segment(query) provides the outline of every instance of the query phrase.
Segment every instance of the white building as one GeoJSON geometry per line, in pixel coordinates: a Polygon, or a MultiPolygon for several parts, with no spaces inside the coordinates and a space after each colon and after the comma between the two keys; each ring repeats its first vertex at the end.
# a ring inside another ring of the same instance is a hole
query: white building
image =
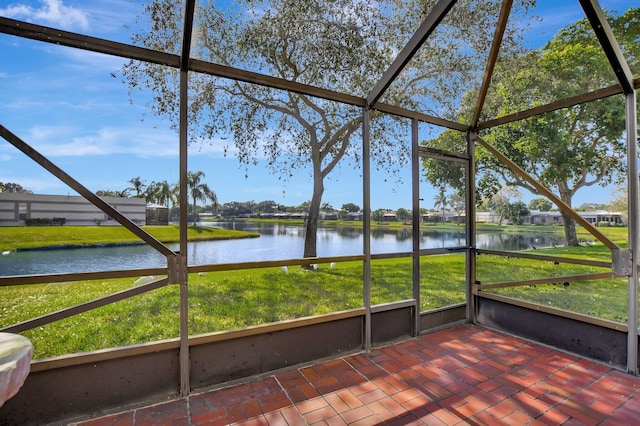
{"type": "MultiPolygon", "coordinates": [[[[119,223],[81,196],[63,195],[44,195],[20,193],[0,193],[0,226],[23,226],[31,223],[77,225],[118,225],[119,223]]],[[[104,201],[109,204],[133,222],[139,225],[146,225],[146,200],[142,198],[99,197],[104,201]]]]}

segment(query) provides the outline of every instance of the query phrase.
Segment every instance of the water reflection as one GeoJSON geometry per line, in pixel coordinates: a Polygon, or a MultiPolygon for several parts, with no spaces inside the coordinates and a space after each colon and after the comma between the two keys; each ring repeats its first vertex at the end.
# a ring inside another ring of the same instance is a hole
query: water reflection
{"type": "MultiPolygon", "coordinates": [[[[0,257],[0,276],[100,271],[162,267],[166,267],[166,259],[146,245],[14,252],[0,257]]],[[[204,226],[212,226],[260,233],[260,238],[189,243],[188,260],[190,265],[228,263],[299,258],[303,251],[305,229],[303,227],[269,223],[235,222],[200,223],[204,226]]],[[[362,228],[318,228],[318,255],[322,257],[363,254],[363,239],[362,228]]],[[[503,234],[478,234],[477,247],[483,249],[505,250],[509,251],[563,244],[562,239],[546,236],[503,234]]],[[[371,231],[371,249],[374,254],[384,253],[411,252],[412,246],[412,229],[384,229],[376,228],[371,231]]],[[[420,230],[420,247],[424,249],[461,247],[467,244],[463,227],[458,231],[420,230]]],[[[178,251],[178,244],[172,244],[170,248],[178,251]]]]}

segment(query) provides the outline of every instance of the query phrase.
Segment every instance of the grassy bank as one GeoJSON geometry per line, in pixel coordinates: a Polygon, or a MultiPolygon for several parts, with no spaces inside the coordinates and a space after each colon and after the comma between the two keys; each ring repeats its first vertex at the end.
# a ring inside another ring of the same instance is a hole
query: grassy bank
{"type": "MultiPolygon", "coordinates": [[[[479,222],[476,226],[477,233],[520,234],[553,235],[564,238],[564,227],[555,225],[513,225],[479,222]]],[[[422,222],[419,228],[424,231],[439,231],[462,232],[465,228],[464,224],[422,222]]],[[[300,219],[279,219],[241,218],[232,220],[236,222],[275,223],[296,226],[304,226],[306,222],[300,219]]],[[[363,221],[325,220],[319,220],[319,226],[329,228],[363,228],[363,221]]],[[[395,221],[388,222],[371,222],[371,229],[382,229],[397,230],[401,229],[412,230],[412,224],[395,221]]],[[[626,241],[628,229],[624,227],[606,227],[598,229],[611,239],[626,241]]],[[[593,241],[594,237],[583,228],[577,226],[578,238],[588,241],[593,241]]],[[[210,219],[209,222],[224,221],[210,219]]],[[[227,218],[226,222],[233,221],[227,218]]]]}
{"type": "MultiPolygon", "coordinates": [[[[363,274],[362,262],[344,262],[333,266],[323,265],[314,272],[291,266],[286,273],[279,268],[271,268],[196,274],[189,276],[189,334],[200,334],[361,307],[363,274]]],[[[35,343],[35,357],[40,358],[177,337],[179,326],[179,287],[173,285],[23,333],[35,343]]],[[[626,279],[610,279],[595,281],[565,283],[560,277],[602,271],[598,268],[497,256],[482,255],[477,258],[478,279],[482,284],[539,278],[558,277],[556,284],[490,290],[500,294],[616,321],[626,321],[626,279]]],[[[13,324],[135,286],[135,278],[39,285],[0,287],[0,327],[13,324]]],[[[428,310],[464,302],[465,274],[465,257],[462,253],[421,257],[421,310],[428,310]]],[[[377,304],[412,298],[412,258],[395,258],[371,261],[372,303],[377,304]]],[[[536,253],[604,260],[611,260],[610,251],[600,243],[573,248],[553,247],[540,248],[536,253]]],[[[626,247],[626,229],[609,228],[604,230],[608,236],[621,245],[626,247]]]]}
{"type": "MultiPolygon", "coordinates": [[[[477,223],[477,230],[480,232],[515,233],[523,234],[527,233],[540,234],[554,234],[563,235],[563,228],[559,226],[525,226],[499,225],[492,223],[477,223]]],[[[218,222],[222,221],[266,223],[276,223],[295,226],[304,226],[306,222],[301,219],[282,219],[270,218],[266,219],[256,218],[238,218],[234,219],[210,219],[204,220],[210,222],[218,222]]],[[[363,221],[323,220],[319,220],[319,226],[330,228],[363,228],[363,221]]],[[[423,230],[436,230],[459,231],[464,230],[464,224],[423,222],[419,227],[423,230]]],[[[374,222],[371,222],[371,229],[411,229],[413,225],[409,222],[405,223],[397,221],[374,222]]]]}
{"type": "MultiPolygon", "coordinates": [[[[122,226],[27,226],[23,227],[0,227],[0,251],[10,251],[39,248],[66,246],[85,246],[111,244],[128,244],[142,242],[139,238],[122,226]]],[[[253,237],[258,237],[260,234],[209,227],[192,226],[188,227],[188,237],[189,241],[229,239],[253,237]]],[[[179,228],[175,225],[167,226],[143,226],[142,228],[159,241],[170,243],[179,241],[179,228]]]]}

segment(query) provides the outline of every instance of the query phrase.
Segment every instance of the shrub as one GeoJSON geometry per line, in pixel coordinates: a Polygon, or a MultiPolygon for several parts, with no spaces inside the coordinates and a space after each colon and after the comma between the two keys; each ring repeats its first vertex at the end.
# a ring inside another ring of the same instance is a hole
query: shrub
{"type": "Polygon", "coordinates": [[[53,219],[47,218],[29,218],[25,219],[25,224],[28,226],[50,226],[54,225],[61,226],[66,223],[66,218],[60,217],[54,217],[53,219]]]}

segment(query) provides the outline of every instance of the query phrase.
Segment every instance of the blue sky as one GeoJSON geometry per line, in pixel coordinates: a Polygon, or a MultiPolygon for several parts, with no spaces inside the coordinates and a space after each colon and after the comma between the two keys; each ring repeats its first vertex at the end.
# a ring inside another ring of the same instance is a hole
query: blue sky
{"type": "MultiPolygon", "coordinates": [[[[0,123],[26,141],[91,190],[123,190],[130,179],[139,175],[146,183],[161,180],[176,182],[178,174],[177,136],[167,119],[151,115],[145,108],[147,99],[136,93],[130,103],[127,86],[118,78],[112,78],[124,64],[122,59],[27,40],[1,34],[0,42],[0,123]]],[[[0,0],[0,15],[35,23],[104,38],[130,43],[130,31],[126,27],[135,27],[140,5],[139,0],[0,0]]],[[[217,194],[220,202],[272,199],[285,205],[297,205],[310,198],[312,181],[308,172],[297,173],[294,178],[284,183],[261,167],[252,167],[246,172],[233,157],[224,157],[221,145],[216,143],[190,147],[189,169],[204,171],[204,180],[217,194]]],[[[65,194],[73,192],[6,142],[0,140],[0,182],[17,182],[36,193],[65,194]]],[[[531,46],[537,46],[551,38],[557,29],[582,17],[582,12],[577,0],[547,1],[539,1],[535,13],[542,18],[531,34],[531,46]]],[[[393,178],[374,173],[372,184],[372,208],[408,208],[412,205],[409,174],[401,175],[402,183],[393,178]]],[[[350,201],[362,206],[361,171],[345,164],[327,181],[324,199],[336,208],[350,201]]],[[[611,189],[593,188],[580,190],[574,200],[574,206],[588,201],[607,202],[611,197],[611,189]]],[[[625,10],[637,0],[600,1],[604,8],[625,10]]],[[[424,207],[432,208],[435,191],[424,188],[424,207]]],[[[525,202],[530,196],[523,194],[525,202]]]]}

